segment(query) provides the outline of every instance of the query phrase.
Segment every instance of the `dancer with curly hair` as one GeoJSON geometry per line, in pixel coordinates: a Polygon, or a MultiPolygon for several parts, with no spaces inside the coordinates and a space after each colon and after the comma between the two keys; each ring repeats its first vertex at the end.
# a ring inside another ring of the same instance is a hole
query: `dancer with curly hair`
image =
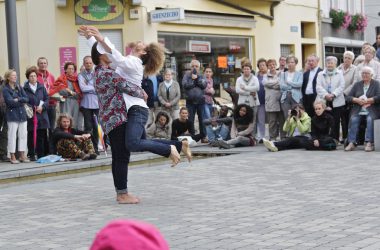
{"type": "MultiPolygon", "coordinates": [[[[112,66],[119,75],[136,86],[141,87],[141,82],[144,75],[151,75],[155,74],[162,68],[164,60],[164,50],[162,46],[157,43],[151,43],[146,46],[143,42],[139,42],[128,44],[131,49],[131,54],[125,57],[120,52],[116,50],[114,45],[107,38],[102,36],[98,29],[92,26],[81,26],[79,32],[89,38],[93,37],[98,43],[96,49],[102,54],[107,54],[112,63],[112,66]]],[[[145,126],[147,121],[149,112],[146,103],[147,96],[145,93],[145,100],[125,94],[122,95],[126,105],[128,121],[126,128],[126,146],[129,151],[134,152],[148,151],[163,156],[171,158],[173,167],[180,161],[179,152],[183,152],[191,162],[191,152],[187,141],[180,142],[176,141],[156,139],[150,140],[146,138],[145,126]]]]}

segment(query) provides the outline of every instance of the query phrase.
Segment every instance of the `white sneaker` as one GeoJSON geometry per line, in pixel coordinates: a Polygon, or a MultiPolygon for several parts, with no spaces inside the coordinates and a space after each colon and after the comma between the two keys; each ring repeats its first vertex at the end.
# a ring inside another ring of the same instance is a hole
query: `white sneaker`
{"type": "Polygon", "coordinates": [[[348,151],[353,151],[355,148],[355,144],[351,142],[345,147],[345,149],[343,150],[348,151]]]}
{"type": "Polygon", "coordinates": [[[262,139],[263,141],[263,143],[266,148],[270,151],[273,152],[277,152],[278,150],[278,149],[274,144],[273,142],[268,140],[264,138],[262,139]]]}

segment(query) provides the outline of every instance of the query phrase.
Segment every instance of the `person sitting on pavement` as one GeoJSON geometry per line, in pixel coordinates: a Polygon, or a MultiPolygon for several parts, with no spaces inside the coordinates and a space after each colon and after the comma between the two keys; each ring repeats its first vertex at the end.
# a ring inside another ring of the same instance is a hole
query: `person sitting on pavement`
{"type": "Polygon", "coordinates": [[[311,124],[311,119],[305,111],[305,107],[301,104],[294,104],[292,109],[288,111],[288,117],[284,124],[283,129],[287,134],[287,138],[283,140],[276,142],[267,140],[267,139],[263,140],[264,146],[270,151],[275,152],[283,150],[303,148],[306,141],[310,138],[311,124]]]}
{"type": "Polygon", "coordinates": [[[61,155],[63,158],[73,160],[80,158],[84,160],[96,159],[97,155],[95,152],[91,139],[91,134],[72,128],[72,124],[73,124],[71,116],[65,113],[61,113],[57,120],[57,125],[55,130],[53,134],[55,143],[57,150],[58,155],[61,155]]]}
{"type": "Polygon", "coordinates": [[[365,147],[365,151],[369,152],[374,150],[373,141],[374,143],[374,120],[380,117],[379,113],[380,107],[380,82],[373,80],[374,74],[373,69],[367,66],[363,66],[361,74],[362,80],[358,82],[356,82],[349,93],[346,98],[347,103],[349,103],[353,105],[351,110],[348,134],[348,141],[349,143],[345,149],[345,151],[351,151],[355,149],[357,140],[357,136],[361,120],[365,120],[366,122],[365,141],[367,142],[365,147]]]}
{"type": "Polygon", "coordinates": [[[172,123],[172,127],[171,140],[178,140],[178,137],[183,136],[190,136],[193,140],[197,142],[201,140],[204,136],[201,134],[195,134],[194,123],[192,122],[188,119],[189,113],[187,108],[183,106],[180,110],[179,118],[174,120],[172,123]]]}
{"type": "Polygon", "coordinates": [[[204,124],[206,128],[207,136],[209,141],[209,145],[214,147],[218,146],[218,140],[228,140],[229,138],[230,130],[233,118],[228,115],[229,108],[225,105],[221,107],[219,112],[219,116],[212,117],[211,119],[206,119],[204,120],[204,124]]]}
{"type": "Polygon", "coordinates": [[[169,140],[171,137],[171,127],[169,115],[165,112],[161,111],[157,113],[157,114],[155,123],[151,124],[152,125],[148,127],[146,131],[148,138],[161,139],[165,139],[169,140]]]}
{"type": "Polygon", "coordinates": [[[232,124],[230,135],[231,139],[227,141],[221,140],[218,141],[218,145],[220,148],[229,149],[232,147],[255,146],[256,142],[252,134],[254,128],[253,119],[253,113],[252,109],[249,105],[245,104],[239,104],[236,108],[234,112],[234,118],[232,124]]]}
{"type": "Polygon", "coordinates": [[[322,100],[317,100],[314,104],[314,110],[316,115],[312,118],[311,123],[311,139],[307,140],[304,146],[306,150],[335,150],[338,141],[334,139],[335,132],[334,131],[335,122],[334,124],[334,119],[330,112],[326,110],[326,103],[322,100]]]}

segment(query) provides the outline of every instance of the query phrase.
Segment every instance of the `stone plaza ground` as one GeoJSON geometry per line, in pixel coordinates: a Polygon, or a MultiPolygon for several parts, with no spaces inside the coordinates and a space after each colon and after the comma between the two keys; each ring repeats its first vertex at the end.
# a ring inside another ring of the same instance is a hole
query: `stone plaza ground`
{"type": "Polygon", "coordinates": [[[340,150],[332,152],[310,152],[302,150],[295,150],[270,153],[261,145],[239,154],[195,160],[192,164],[182,163],[177,168],[170,168],[166,162],[154,166],[132,167],[129,174],[129,187],[131,192],[139,196],[143,202],[137,205],[120,205],[116,203],[111,173],[103,171],[0,185],[0,249],[88,249],[97,231],[111,220],[119,218],[139,219],[154,224],[163,234],[172,249],[380,249],[380,156],[378,152],[366,153],[361,150],[347,153],[340,150]]]}

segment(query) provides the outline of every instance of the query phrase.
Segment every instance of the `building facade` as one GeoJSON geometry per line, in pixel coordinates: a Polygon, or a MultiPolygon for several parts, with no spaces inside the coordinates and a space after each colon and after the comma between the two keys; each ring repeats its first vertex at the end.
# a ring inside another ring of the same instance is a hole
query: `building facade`
{"type": "Polygon", "coordinates": [[[365,41],[367,41],[371,43],[371,44],[375,42],[376,38],[376,34],[380,34],[380,2],[377,0],[365,0],[364,5],[365,11],[368,18],[368,26],[364,33],[365,37],[365,41]]]}
{"type": "MultiPolygon", "coordinates": [[[[277,60],[279,56],[292,54],[299,58],[298,70],[302,68],[302,62],[310,54],[322,55],[320,27],[320,4],[318,0],[303,1],[295,0],[260,1],[256,0],[200,0],[180,1],[158,0],[35,0],[17,0],[17,14],[21,77],[26,66],[35,65],[38,57],[43,56],[49,58],[49,69],[55,76],[61,73],[64,62],[68,60],[74,61],[80,66],[84,56],[90,53],[84,38],[79,36],[77,32],[78,27],[84,24],[95,25],[115,44],[117,49],[126,53],[126,44],[133,41],[158,42],[165,46],[167,54],[165,66],[173,69],[179,82],[185,71],[189,69],[189,64],[192,59],[198,59],[202,64],[213,68],[216,83],[234,84],[236,79],[240,74],[240,65],[242,57],[248,57],[254,65],[259,58],[273,58],[277,60]]],[[[0,52],[0,73],[7,69],[7,59],[4,0],[0,0],[0,41],[3,48],[0,52]]]]}
{"type": "Polygon", "coordinates": [[[350,31],[346,28],[334,28],[332,24],[332,19],[330,13],[331,9],[340,10],[347,12],[352,15],[359,13],[364,15],[364,0],[320,0],[321,11],[322,19],[321,31],[322,35],[323,56],[333,56],[337,57],[339,62],[343,62],[343,53],[347,50],[351,51],[357,56],[361,54],[361,47],[364,42],[364,33],[362,32],[350,31]]]}

